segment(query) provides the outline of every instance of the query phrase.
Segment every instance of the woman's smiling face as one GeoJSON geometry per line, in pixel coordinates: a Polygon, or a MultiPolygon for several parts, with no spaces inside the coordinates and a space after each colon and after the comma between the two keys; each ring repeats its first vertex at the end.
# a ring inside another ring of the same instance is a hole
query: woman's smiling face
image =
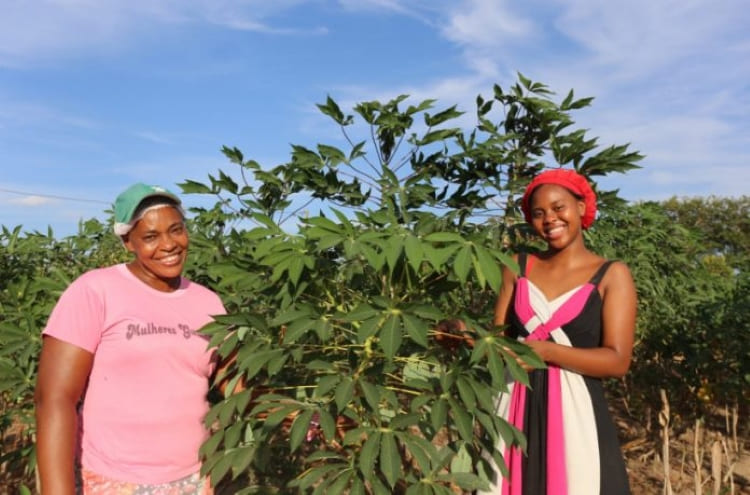
{"type": "Polygon", "coordinates": [[[552,248],[562,248],[581,233],[581,219],[585,211],[585,204],[566,188],[555,184],[544,184],[535,189],[530,201],[531,219],[531,225],[540,237],[546,241],[552,248]]]}
{"type": "Polygon", "coordinates": [[[135,275],[146,284],[158,290],[165,291],[175,290],[179,285],[188,250],[189,240],[187,231],[182,214],[176,207],[166,205],[148,210],[136,223],[132,230],[123,239],[127,249],[135,255],[135,260],[127,265],[135,275]]]}

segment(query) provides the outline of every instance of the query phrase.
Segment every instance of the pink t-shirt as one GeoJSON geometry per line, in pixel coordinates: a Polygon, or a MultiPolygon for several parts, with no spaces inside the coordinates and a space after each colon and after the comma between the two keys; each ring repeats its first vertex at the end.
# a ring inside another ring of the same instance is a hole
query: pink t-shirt
{"type": "Polygon", "coordinates": [[[95,354],[81,414],[81,461],[84,468],[109,478],[147,484],[165,483],[190,475],[200,469],[198,449],[208,435],[202,421],[207,411],[208,378],[213,369],[213,354],[207,348],[207,339],[196,332],[214,316],[226,312],[218,296],[207,288],[183,278],[179,290],[168,293],[153,289],[136,277],[122,264],[87,272],[73,282],[64,292],[51,314],[44,334],[72,344],[95,354]]]}

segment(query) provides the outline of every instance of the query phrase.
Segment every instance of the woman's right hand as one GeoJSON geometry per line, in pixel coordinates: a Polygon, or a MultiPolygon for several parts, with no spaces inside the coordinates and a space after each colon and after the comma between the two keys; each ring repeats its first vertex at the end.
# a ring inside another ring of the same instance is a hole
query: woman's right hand
{"type": "Polygon", "coordinates": [[[437,323],[434,329],[435,340],[442,346],[447,349],[453,351],[461,345],[467,345],[470,347],[474,347],[474,340],[464,321],[457,319],[445,319],[437,323]]]}

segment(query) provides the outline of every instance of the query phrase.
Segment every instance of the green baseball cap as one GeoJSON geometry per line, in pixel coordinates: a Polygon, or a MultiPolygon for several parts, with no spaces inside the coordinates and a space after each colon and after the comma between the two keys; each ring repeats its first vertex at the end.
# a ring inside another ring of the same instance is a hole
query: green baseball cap
{"type": "Polygon", "coordinates": [[[164,203],[173,204],[182,212],[180,199],[175,194],[160,186],[137,183],[129,187],[116,198],[114,206],[114,230],[116,234],[121,236],[128,233],[139,218],[133,218],[139,206],[146,198],[158,197],[162,197],[168,200],[164,203]]]}

